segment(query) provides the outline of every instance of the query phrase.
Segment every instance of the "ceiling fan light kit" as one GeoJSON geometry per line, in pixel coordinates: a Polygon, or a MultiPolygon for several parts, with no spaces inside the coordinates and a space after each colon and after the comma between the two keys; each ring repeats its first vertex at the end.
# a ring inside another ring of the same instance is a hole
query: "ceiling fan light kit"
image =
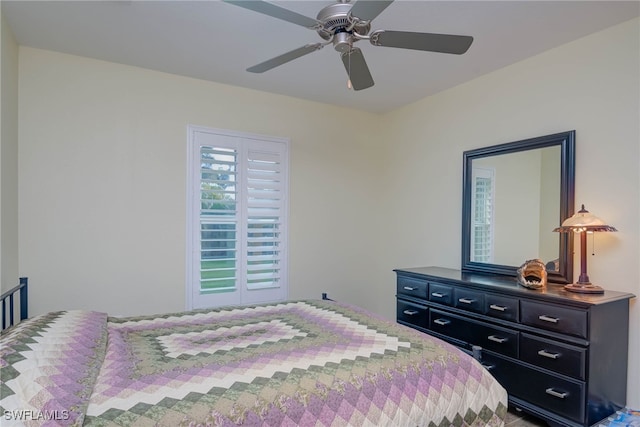
{"type": "Polygon", "coordinates": [[[379,30],[371,32],[371,22],[391,4],[394,0],[357,0],[353,5],[347,0],[339,1],[320,10],[316,19],[313,19],[265,1],[257,0],[223,0],[224,2],[260,13],[314,30],[325,42],[305,45],[251,67],[246,70],[253,73],[262,73],[318,50],[329,44],[333,44],[335,50],[339,52],[347,72],[349,89],[360,90],[373,86],[374,82],[362,52],[353,44],[360,40],[369,40],[372,45],[461,55],[468,50],[473,41],[473,37],[469,36],[401,31],[379,30]]]}

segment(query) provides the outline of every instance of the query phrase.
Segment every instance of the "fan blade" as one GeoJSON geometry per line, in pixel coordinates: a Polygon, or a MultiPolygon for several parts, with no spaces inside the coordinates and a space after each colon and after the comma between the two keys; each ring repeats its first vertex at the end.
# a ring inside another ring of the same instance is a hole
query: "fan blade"
{"type": "Polygon", "coordinates": [[[307,54],[311,53],[324,47],[324,44],[320,43],[308,44],[306,45],[288,52],[251,67],[247,69],[248,72],[257,73],[262,73],[276,67],[284,64],[307,54]]]}
{"type": "Polygon", "coordinates": [[[342,53],[341,56],[351,84],[354,90],[360,90],[368,88],[374,85],[374,83],[366,62],[360,48],[352,48],[350,51],[342,53]]]}
{"type": "Polygon", "coordinates": [[[309,28],[314,28],[321,25],[317,20],[308,17],[264,1],[254,0],[223,0],[224,2],[238,6],[260,13],[279,19],[298,25],[309,28]]]}
{"type": "Polygon", "coordinates": [[[365,21],[369,21],[375,18],[394,1],[392,0],[359,0],[351,7],[350,12],[353,16],[365,21]]]}
{"type": "Polygon", "coordinates": [[[376,46],[380,46],[401,48],[455,54],[463,54],[468,50],[473,41],[473,37],[469,36],[411,32],[378,30],[373,32],[370,37],[371,43],[376,46]]]}

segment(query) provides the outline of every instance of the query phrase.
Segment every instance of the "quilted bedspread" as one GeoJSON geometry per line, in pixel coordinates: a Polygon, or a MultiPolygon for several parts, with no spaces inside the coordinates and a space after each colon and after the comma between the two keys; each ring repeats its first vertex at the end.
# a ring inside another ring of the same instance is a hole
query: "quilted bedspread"
{"type": "Polygon", "coordinates": [[[507,393],[477,361],[447,343],[398,324],[392,323],[355,307],[328,301],[307,300],[242,307],[230,307],[153,316],[113,318],[97,312],[71,311],[51,313],[28,320],[2,334],[0,352],[0,407],[3,425],[171,426],[503,426],[507,410],[507,393]]]}

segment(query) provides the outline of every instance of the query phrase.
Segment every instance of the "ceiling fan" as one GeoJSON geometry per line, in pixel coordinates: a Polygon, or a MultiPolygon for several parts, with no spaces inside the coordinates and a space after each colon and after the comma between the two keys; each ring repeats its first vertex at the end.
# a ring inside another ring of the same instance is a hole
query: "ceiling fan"
{"type": "Polygon", "coordinates": [[[352,6],[349,0],[340,0],[319,10],[316,20],[265,1],[257,0],[222,0],[225,2],[311,29],[317,32],[324,42],[308,44],[248,68],[247,72],[262,73],[320,49],[329,44],[333,44],[335,50],[339,52],[348,76],[348,87],[358,91],[373,86],[374,82],[361,50],[353,45],[360,40],[368,40],[375,46],[382,46],[454,54],[464,54],[473,42],[473,37],[469,36],[385,30],[376,30],[370,33],[372,20],[391,4],[394,0],[357,0],[352,6]]]}

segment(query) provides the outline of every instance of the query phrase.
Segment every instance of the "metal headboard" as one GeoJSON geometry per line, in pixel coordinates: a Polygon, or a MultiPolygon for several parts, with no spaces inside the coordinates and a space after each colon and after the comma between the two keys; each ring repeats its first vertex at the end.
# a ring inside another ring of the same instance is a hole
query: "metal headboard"
{"type": "Polygon", "coordinates": [[[14,325],[15,320],[14,305],[14,296],[19,293],[19,306],[20,304],[19,321],[24,320],[28,318],[28,277],[23,277],[19,279],[19,284],[1,295],[0,296],[2,303],[2,330],[14,325]],[[7,309],[7,300],[8,302],[8,312],[7,309]]]}

